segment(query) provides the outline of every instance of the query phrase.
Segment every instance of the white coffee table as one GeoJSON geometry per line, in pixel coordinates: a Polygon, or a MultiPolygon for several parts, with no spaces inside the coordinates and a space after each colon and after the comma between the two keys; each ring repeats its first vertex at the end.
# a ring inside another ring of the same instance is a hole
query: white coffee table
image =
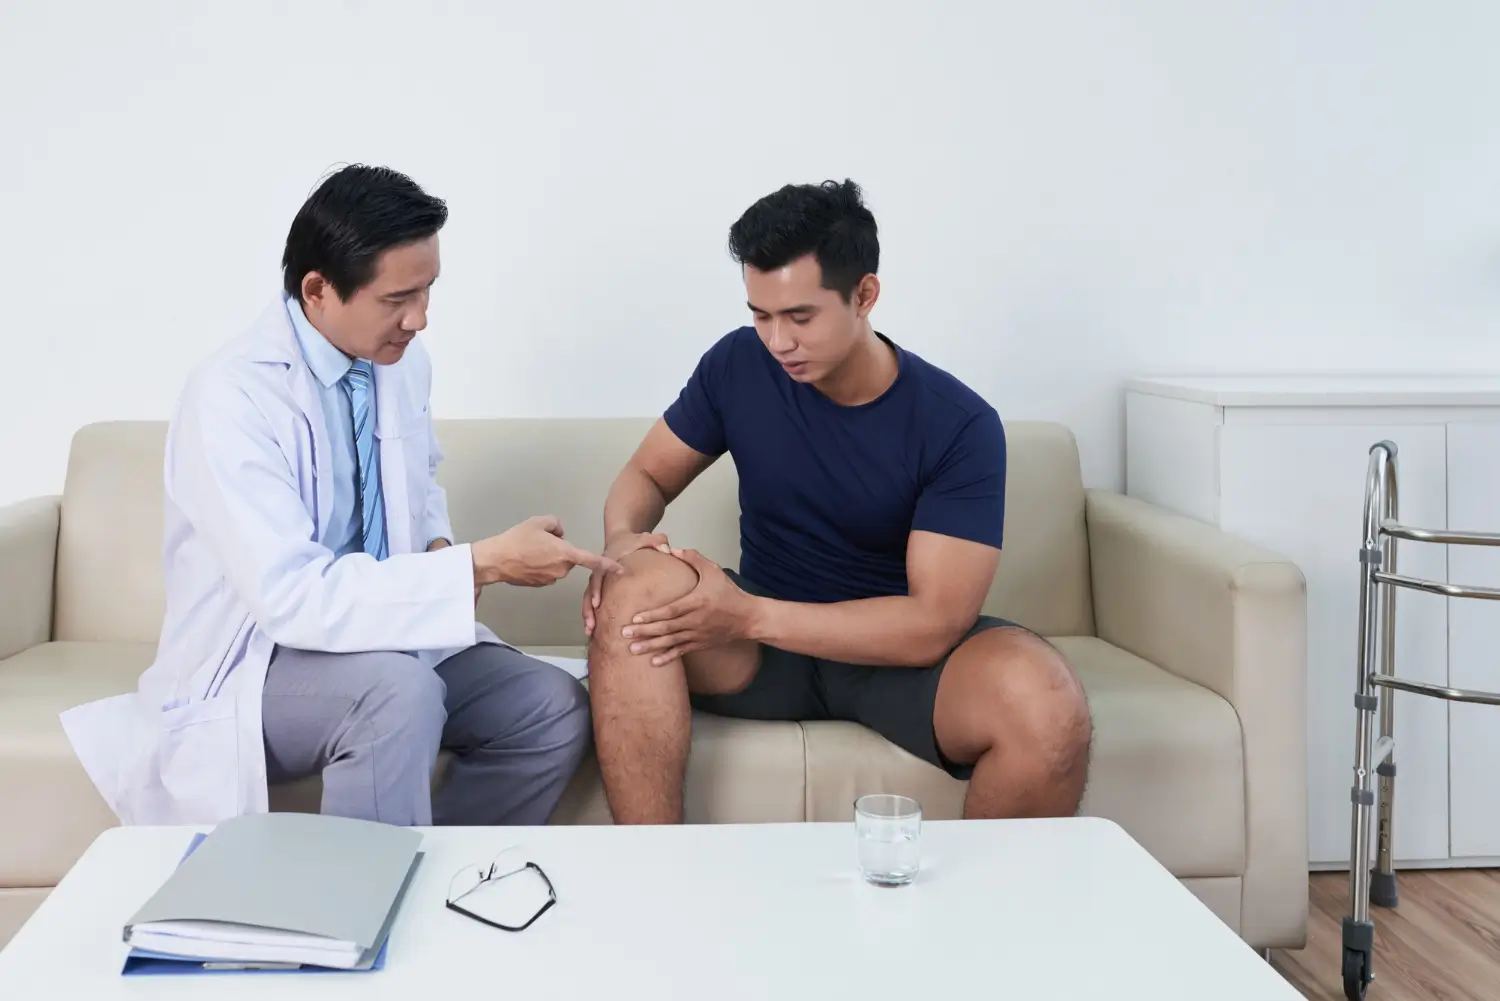
{"type": "Polygon", "coordinates": [[[896,890],[865,885],[855,873],[853,824],[718,825],[675,828],[584,827],[428,829],[425,858],[393,929],[386,969],[366,974],[257,974],[121,977],[121,925],[169,874],[193,834],[187,828],[123,828],[103,833],[0,956],[0,999],[273,998],[280,1000],[352,998],[460,1001],[603,998],[702,999],[963,999],[971,998],[1298,1001],[1302,996],[1115,824],[1093,818],[1045,821],[929,822],[923,829],[924,870],[914,884],[896,890]],[[515,934],[489,928],[443,908],[450,876],[466,863],[486,861],[507,845],[519,845],[554,881],[559,903],[528,930],[515,934]]]}

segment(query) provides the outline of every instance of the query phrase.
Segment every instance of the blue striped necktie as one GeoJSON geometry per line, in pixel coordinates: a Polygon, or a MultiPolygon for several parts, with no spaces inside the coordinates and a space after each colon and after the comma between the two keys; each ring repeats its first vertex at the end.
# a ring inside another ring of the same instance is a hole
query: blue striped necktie
{"type": "Polygon", "coordinates": [[[379,561],[388,556],[384,510],[380,482],[379,452],[374,433],[375,424],[373,366],[368,360],[359,359],[355,361],[343,381],[350,398],[358,472],[357,479],[364,551],[379,561]]]}

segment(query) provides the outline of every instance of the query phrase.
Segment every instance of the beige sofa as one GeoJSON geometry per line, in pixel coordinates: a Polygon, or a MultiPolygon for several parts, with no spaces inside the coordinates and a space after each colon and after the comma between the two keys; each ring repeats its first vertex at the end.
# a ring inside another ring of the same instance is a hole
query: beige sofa
{"type": "MultiPolygon", "coordinates": [[[[1011,423],[1006,551],[986,610],[1024,622],[1053,638],[1083,677],[1097,731],[1084,812],[1114,819],[1254,947],[1297,947],[1304,943],[1307,900],[1305,741],[1305,598],[1303,577],[1289,561],[1208,527],[1117,494],[1083,489],[1074,438],[1058,424],[1011,423]]],[[[110,423],[85,427],[74,439],[63,494],[0,508],[0,944],[5,941],[100,831],[116,822],[71,754],[56,715],[70,704],[129,690],[151,659],[164,600],[160,564],[162,423],[110,423]]],[[[689,822],[848,820],[856,793],[897,790],[918,797],[930,818],[955,818],[962,807],[963,784],[853,724],[753,722],[697,717],[686,793],[689,822]]],[[[479,538],[536,513],[553,512],[581,545],[599,546],[600,507],[610,482],[650,422],[648,420],[488,420],[439,422],[438,436],[448,458],[441,472],[459,538],[479,538]]],[[[582,572],[547,590],[488,588],[479,615],[508,640],[535,651],[580,654],[582,572]]],[[[735,471],[727,459],[716,465],[675,504],[663,525],[674,540],[731,566],[737,559],[735,471]]],[[[572,784],[554,823],[609,823],[596,765],[590,757],[572,784]]],[[[316,780],[272,791],[276,809],[316,809],[316,780]]]]}

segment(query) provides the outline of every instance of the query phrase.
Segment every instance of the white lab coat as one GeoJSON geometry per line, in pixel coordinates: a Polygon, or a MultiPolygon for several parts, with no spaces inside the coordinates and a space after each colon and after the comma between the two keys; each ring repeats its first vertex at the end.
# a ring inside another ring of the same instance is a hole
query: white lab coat
{"type": "MultiPolygon", "coordinates": [[[[142,676],[135,692],[74,707],[60,716],[70,742],[100,793],[124,824],[207,824],[268,808],[261,712],[262,683],[275,645],[332,652],[402,650],[431,665],[476,642],[502,642],[475,619],[471,551],[467,543],[425,553],[429,540],[452,537],[445,495],[434,479],[440,456],[429,411],[430,363],[419,337],[396,365],[376,366],[376,424],[390,556],[380,563],[360,552],[337,559],[327,544],[333,493],[330,442],[312,374],[301,354],[284,303],[278,298],[250,328],[192,373],[169,427],[165,453],[164,564],[167,584],[166,611],[155,661],[142,676]]],[[[99,553],[98,572],[109,574],[108,553],[99,553]]]]}

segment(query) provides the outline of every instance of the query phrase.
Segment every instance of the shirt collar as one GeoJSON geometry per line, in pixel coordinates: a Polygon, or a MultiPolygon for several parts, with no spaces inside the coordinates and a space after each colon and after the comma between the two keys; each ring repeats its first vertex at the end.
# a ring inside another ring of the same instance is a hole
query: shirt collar
{"type": "Polygon", "coordinates": [[[319,382],[326,388],[331,388],[348,373],[354,361],[333,345],[308,320],[298,301],[286,296],[286,306],[304,359],[319,382]]]}

